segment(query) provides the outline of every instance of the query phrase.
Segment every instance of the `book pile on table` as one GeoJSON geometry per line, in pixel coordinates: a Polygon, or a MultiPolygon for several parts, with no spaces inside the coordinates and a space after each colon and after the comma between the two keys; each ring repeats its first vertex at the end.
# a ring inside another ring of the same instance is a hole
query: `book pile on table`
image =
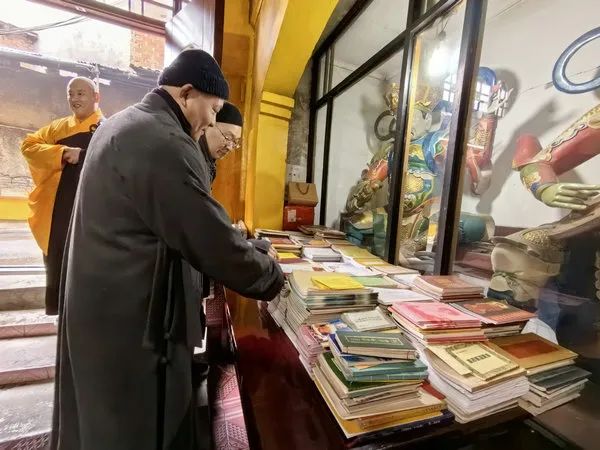
{"type": "MultiPolygon", "coordinates": [[[[287,296],[282,295],[275,313],[285,317],[284,323],[279,323],[301,353],[300,347],[305,346],[305,363],[310,366],[310,360],[311,350],[315,350],[317,345],[313,346],[305,339],[302,345],[299,340],[299,334],[302,325],[311,325],[327,323],[339,319],[344,312],[370,310],[377,305],[377,294],[370,289],[365,287],[348,276],[343,274],[325,272],[293,271],[288,278],[290,288],[287,296]]],[[[306,329],[304,334],[306,338],[306,329]]]]}
{"type": "Polygon", "coordinates": [[[579,397],[591,373],[573,365],[577,354],[565,348],[551,342],[533,333],[527,333],[521,335],[494,339],[492,342],[504,351],[509,358],[526,370],[529,384],[529,390],[519,401],[519,405],[533,415],[537,415],[561,405],[579,397]]]}
{"type": "Polygon", "coordinates": [[[270,245],[278,252],[287,252],[295,254],[300,255],[302,250],[302,246],[294,241],[289,237],[267,237],[263,238],[272,244],[270,245]]]}
{"type": "Polygon", "coordinates": [[[488,299],[474,300],[451,304],[457,309],[478,318],[483,324],[483,330],[485,335],[488,339],[499,337],[517,335],[521,333],[528,320],[536,317],[536,315],[507,304],[506,302],[488,299]]]}
{"type": "Polygon", "coordinates": [[[392,315],[419,350],[424,363],[429,367],[429,379],[432,385],[446,396],[449,408],[454,414],[458,422],[466,423],[516,406],[519,398],[527,391],[528,386],[524,371],[511,360],[485,344],[486,338],[481,327],[480,320],[455,308],[451,305],[438,302],[409,302],[396,304],[390,308],[392,315]]]}
{"type": "Polygon", "coordinates": [[[465,423],[516,407],[520,397],[528,392],[528,382],[523,369],[503,354],[501,350],[488,343],[475,342],[444,345],[428,345],[420,355],[429,368],[429,379],[432,385],[446,396],[448,407],[454,414],[457,422],[465,423]]]}
{"type": "Polygon", "coordinates": [[[314,369],[314,382],[347,438],[388,430],[399,431],[449,421],[452,416],[446,412],[443,397],[429,386],[423,386],[427,375],[427,368],[416,357],[416,350],[401,333],[372,333],[339,331],[334,335],[329,336],[331,351],[321,354],[314,369]]]}
{"type": "Polygon", "coordinates": [[[446,344],[450,343],[484,341],[486,339],[481,327],[481,321],[454,308],[450,305],[429,301],[418,302],[394,303],[389,309],[394,319],[411,339],[425,346],[429,344],[446,344]]]}
{"type": "Polygon", "coordinates": [[[454,302],[475,299],[479,299],[483,298],[483,288],[469,283],[456,275],[442,275],[438,276],[420,276],[415,279],[413,283],[413,290],[417,291],[430,296],[439,301],[444,302],[454,302]]]}

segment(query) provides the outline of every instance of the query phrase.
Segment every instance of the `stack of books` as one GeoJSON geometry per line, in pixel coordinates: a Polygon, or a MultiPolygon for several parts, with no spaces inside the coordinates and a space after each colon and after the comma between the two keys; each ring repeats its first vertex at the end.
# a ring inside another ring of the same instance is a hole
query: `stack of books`
{"type": "Polygon", "coordinates": [[[450,415],[444,411],[445,403],[442,396],[428,386],[423,386],[428,370],[416,357],[416,351],[400,333],[359,333],[340,331],[329,337],[331,352],[325,352],[318,357],[314,372],[314,381],[347,438],[391,429],[398,431],[449,420],[450,415]],[[394,358],[381,358],[381,354],[394,355],[394,358]]]}
{"type": "Polygon", "coordinates": [[[323,228],[315,230],[314,236],[317,238],[326,239],[346,239],[346,233],[336,230],[328,228],[323,228]]]}
{"type": "Polygon", "coordinates": [[[443,303],[422,301],[424,302],[417,302],[394,303],[389,309],[394,319],[401,327],[413,342],[417,342],[424,346],[431,344],[445,344],[465,342],[485,341],[486,339],[481,327],[481,322],[472,316],[459,311],[451,306],[443,303]]]}
{"type": "Polygon", "coordinates": [[[302,248],[302,256],[313,261],[318,262],[340,262],[342,259],[342,255],[331,248],[327,247],[308,247],[306,246],[302,248]]]}
{"type": "Polygon", "coordinates": [[[347,275],[325,272],[295,271],[288,278],[290,287],[288,295],[280,301],[280,311],[285,307],[285,323],[282,327],[288,335],[292,334],[297,335],[301,325],[308,325],[319,324],[339,319],[344,312],[369,310],[377,305],[377,294],[370,289],[363,286],[347,275]]]}
{"type": "Polygon", "coordinates": [[[294,236],[292,239],[297,243],[303,246],[304,248],[309,247],[322,248],[326,248],[331,247],[331,244],[326,241],[322,239],[316,239],[310,236],[294,236]]]}
{"type": "Polygon", "coordinates": [[[441,275],[437,276],[420,276],[415,279],[413,283],[413,289],[422,293],[428,295],[441,302],[455,302],[483,298],[483,288],[469,283],[458,276],[454,275],[441,275]]]}
{"type": "Polygon", "coordinates": [[[270,237],[265,237],[264,239],[270,242],[272,247],[278,252],[284,252],[292,253],[299,256],[302,250],[302,246],[294,241],[289,237],[283,237],[285,236],[277,237],[272,236],[270,237]]]}
{"type": "Polygon", "coordinates": [[[490,338],[519,335],[528,321],[537,315],[512,306],[505,302],[487,299],[475,300],[452,304],[456,308],[479,319],[484,324],[483,328],[485,337],[490,338]]]}
{"type": "Polygon", "coordinates": [[[459,423],[467,423],[517,406],[520,397],[527,393],[529,387],[524,370],[513,361],[504,355],[500,349],[491,345],[477,342],[446,345],[430,345],[421,352],[421,357],[429,368],[429,379],[432,385],[446,396],[448,407],[459,423]]]}
{"type": "Polygon", "coordinates": [[[529,390],[519,402],[520,406],[532,414],[537,415],[561,405],[578,397],[591,373],[573,365],[577,354],[565,348],[551,342],[533,333],[520,334],[522,335],[494,339],[492,342],[504,351],[507,356],[528,372],[529,390]]]}
{"type": "Polygon", "coordinates": [[[307,371],[307,372],[312,373],[313,368],[316,363],[317,357],[323,352],[323,348],[321,340],[316,335],[310,326],[306,325],[302,325],[297,333],[299,358],[301,362],[307,371]]]}

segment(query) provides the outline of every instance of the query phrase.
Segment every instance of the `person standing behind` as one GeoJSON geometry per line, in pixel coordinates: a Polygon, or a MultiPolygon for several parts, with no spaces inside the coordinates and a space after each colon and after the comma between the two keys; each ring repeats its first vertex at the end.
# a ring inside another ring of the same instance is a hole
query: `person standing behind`
{"type": "Polygon", "coordinates": [[[210,168],[211,184],[216,177],[216,161],[223,158],[230,152],[239,148],[242,134],[243,121],[242,114],[236,106],[229,102],[225,102],[222,109],[217,113],[215,126],[208,128],[199,140],[199,144],[210,168]]]}
{"type": "Polygon", "coordinates": [[[95,84],[92,80],[82,77],[72,78],[67,87],[67,100],[74,115],[56,120],[32,134],[28,134],[21,145],[21,151],[28,164],[35,187],[29,197],[30,214],[29,223],[33,235],[44,256],[47,277],[45,301],[47,314],[53,315],[58,314],[58,294],[62,261],[68,228],[81,169],[91,137],[103,118],[98,106],[99,95],[95,84]]]}

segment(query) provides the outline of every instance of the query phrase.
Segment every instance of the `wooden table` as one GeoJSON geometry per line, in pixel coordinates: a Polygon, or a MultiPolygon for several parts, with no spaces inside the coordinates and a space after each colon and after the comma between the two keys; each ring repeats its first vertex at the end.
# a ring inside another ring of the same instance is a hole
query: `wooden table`
{"type": "MultiPolygon", "coordinates": [[[[443,448],[458,448],[472,442],[490,442],[491,447],[484,444],[476,449],[495,448],[492,443],[498,444],[499,435],[507,449],[523,448],[548,450],[562,448],[579,448],[555,437],[560,436],[578,442],[577,433],[553,431],[554,443],[541,436],[547,432],[539,425],[551,424],[553,415],[545,416],[535,422],[539,433],[527,425],[528,414],[518,408],[464,425],[454,424],[443,427],[432,427],[410,432],[397,434],[385,439],[359,442],[345,439],[334,418],[299,360],[297,351],[284,333],[275,323],[266,309],[266,304],[247,299],[227,291],[227,303],[229,310],[235,350],[247,428],[252,449],[275,450],[305,450],[314,449],[329,450],[355,448],[366,450],[400,448],[433,448],[443,444],[443,448]],[[535,438],[536,444],[525,444],[526,440],[535,438]]],[[[568,416],[556,416],[555,422],[564,421],[563,427],[569,429],[570,420],[568,416]]],[[[558,414],[568,414],[568,409],[558,408],[552,414],[558,414]]]]}

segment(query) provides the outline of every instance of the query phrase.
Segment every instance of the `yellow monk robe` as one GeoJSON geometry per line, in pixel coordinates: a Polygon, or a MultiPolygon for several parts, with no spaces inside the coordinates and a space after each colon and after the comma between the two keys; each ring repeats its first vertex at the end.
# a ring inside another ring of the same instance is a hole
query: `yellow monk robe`
{"type": "Polygon", "coordinates": [[[62,157],[64,147],[79,147],[85,150],[91,138],[93,132],[97,127],[102,118],[102,111],[98,110],[85,120],[80,122],[74,115],[56,120],[34,133],[27,135],[22,144],[21,151],[28,163],[35,187],[29,197],[30,214],[29,223],[32,233],[44,255],[48,255],[48,246],[55,199],[63,168],[62,157]]]}

